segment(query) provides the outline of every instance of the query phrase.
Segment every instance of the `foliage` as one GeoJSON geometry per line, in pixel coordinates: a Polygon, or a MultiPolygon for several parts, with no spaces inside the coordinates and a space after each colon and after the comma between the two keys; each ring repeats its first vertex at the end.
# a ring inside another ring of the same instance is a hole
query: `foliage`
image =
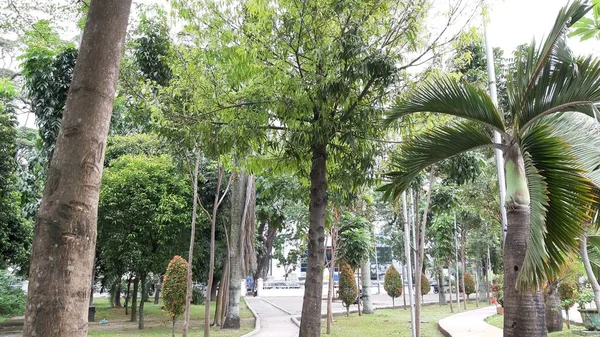
{"type": "Polygon", "coordinates": [[[21,287],[21,282],[5,270],[0,269],[0,317],[5,316],[16,316],[21,315],[25,312],[26,296],[21,287]]]}
{"type": "Polygon", "coordinates": [[[577,289],[577,285],[573,283],[569,282],[561,282],[558,287],[558,295],[562,305],[565,310],[569,310],[576,302],[579,297],[579,293],[577,289]]]}
{"type": "Polygon", "coordinates": [[[431,287],[429,281],[429,279],[424,275],[426,274],[421,274],[421,295],[423,296],[427,294],[431,291],[431,287]]]}
{"type": "Polygon", "coordinates": [[[500,305],[503,306],[504,302],[503,283],[503,275],[499,274],[501,275],[495,275],[494,279],[492,280],[492,284],[490,288],[493,294],[493,296],[500,305]]]}
{"type": "Polygon", "coordinates": [[[390,297],[394,298],[398,297],[402,295],[403,287],[402,279],[400,274],[396,268],[391,264],[386,272],[384,280],[384,289],[390,297]]]}
{"type": "Polygon", "coordinates": [[[153,19],[149,19],[145,12],[138,27],[137,33],[139,36],[133,43],[134,57],[139,70],[145,78],[156,83],[161,86],[167,86],[172,76],[172,72],[167,61],[171,55],[171,42],[168,35],[168,28],[163,16],[153,19]]]}
{"type": "Polygon", "coordinates": [[[576,302],[578,306],[578,308],[584,308],[590,303],[595,300],[594,299],[594,294],[593,292],[590,288],[586,287],[582,289],[582,290],[579,294],[575,299],[576,302]]]}
{"type": "MultiPolygon", "coordinates": [[[[464,273],[463,278],[464,276],[464,282],[465,288],[464,293],[468,296],[476,291],[475,286],[476,288],[475,282],[472,276],[468,273],[464,273]]],[[[460,286],[462,292],[462,283],[460,286]]]]}
{"type": "Polygon", "coordinates": [[[369,229],[369,224],[365,218],[348,213],[345,213],[342,217],[340,221],[339,239],[338,256],[339,260],[349,264],[351,267],[356,268],[360,267],[371,255],[373,248],[373,242],[372,235],[369,229]]]}
{"type": "Polygon", "coordinates": [[[594,37],[597,39],[600,39],[600,0],[593,0],[593,4],[594,8],[591,12],[591,17],[583,17],[577,22],[572,25],[572,30],[569,34],[570,37],[575,37],[579,36],[581,41],[584,41],[594,37]]]}
{"type": "Polygon", "coordinates": [[[185,300],[187,284],[187,273],[188,265],[187,261],[180,256],[177,255],[169,262],[162,285],[162,296],[164,305],[163,309],[167,312],[174,322],[184,311],[185,307],[185,300]]]}
{"type": "Polygon", "coordinates": [[[206,300],[204,293],[200,288],[196,287],[194,287],[192,291],[192,300],[191,304],[196,305],[200,305],[204,304],[205,298],[206,300]]]}
{"type": "Polygon", "coordinates": [[[357,285],[353,269],[348,263],[343,263],[341,273],[339,279],[339,285],[338,296],[347,310],[347,316],[348,314],[350,305],[354,303],[359,294],[357,285]]]}

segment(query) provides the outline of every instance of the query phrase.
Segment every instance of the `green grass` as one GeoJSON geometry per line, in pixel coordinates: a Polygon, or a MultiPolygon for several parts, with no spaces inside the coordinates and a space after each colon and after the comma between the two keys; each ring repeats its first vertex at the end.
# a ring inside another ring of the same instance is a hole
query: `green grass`
{"type": "MultiPolygon", "coordinates": [[[[96,313],[96,322],[90,324],[89,336],[98,336],[102,337],[115,336],[143,336],[147,337],[158,336],[171,336],[171,321],[168,315],[160,309],[163,304],[155,305],[147,301],[144,306],[145,326],[145,330],[138,330],[138,322],[129,322],[129,316],[125,315],[124,308],[111,308],[107,299],[95,299],[96,313]],[[101,326],[98,322],[103,319],[109,320],[109,324],[101,326]]],[[[240,304],[241,330],[222,330],[218,327],[211,327],[211,336],[220,337],[239,336],[253,330],[254,326],[254,317],[243,301],[240,304]]],[[[191,306],[191,319],[189,336],[203,336],[203,331],[204,305],[191,306]]],[[[176,337],[181,335],[182,316],[175,325],[176,337]]],[[[215,302],[211,302],[211,316],[214,315],[215,306],[215,302]]]]}
{"type": "MultiPolygon", "coordinates": [[[[350,317],[340,316],[335,316],[332,328],[332,336],[336,337],[357,336],[365,337],[372,336],[392,336],[411,337],[410,315],[410,311],[399,308],[397,309],[391,309],[377,310],[373,315],[364,315],[359,317],[357,313],[351,313],[350,317]]],[[[437,322],[441,319],[454,314],[450,310],[448,306],[430,305],[422,308],[421,319],[421,335],[431,337],[443,336],[438,330],[437,322]]],[[[475,303],[469,303],[467,307],[470,310],[476,309],[475,303]]],[[[323,336],[326,330],[326,325],[323,321],[322,328],[323,336]]],[[[461,313],[463,311],[461,303],[461,313]]]]}
{"type": "MultiPolygon", "coordinates": [[[[581,330],[584,328],[577,326],[575,326],[571,324],[571,330],[567,329],[566,324],[563,327],[563,331],[559,332],[549,333],[548,336],[551,337],[568,337],[575,336],[572,331],[577,330],[581,330]]],[[[504,316],[502,315],[496,315],[486,318],[486,322],[492,325],[502,329],[503,328],[504,316]]]]}

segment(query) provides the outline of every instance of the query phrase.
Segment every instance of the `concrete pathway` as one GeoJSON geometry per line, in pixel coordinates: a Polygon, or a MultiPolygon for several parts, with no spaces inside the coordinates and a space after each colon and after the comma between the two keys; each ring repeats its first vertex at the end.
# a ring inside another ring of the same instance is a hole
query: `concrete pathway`
{"type": "Polygon", "coordinates": [[[299,328],[291,321],[292,315],[278,308],[259,297],[247,297],[247,302],[258,315],[260,318],[261,331],[254,336],[263,337],[296,337],[299,333],[299,328]]]}
{"type": "Polygon", "coordinates": [[[457,337],[503,337],[503,330],[485,322],[485,319],[496,314],[496,306],[490,306],[481,309],[473,310],[457,314],[444,318],[438,322],[439,326],[445,333],[446,336],[457,337]]]}

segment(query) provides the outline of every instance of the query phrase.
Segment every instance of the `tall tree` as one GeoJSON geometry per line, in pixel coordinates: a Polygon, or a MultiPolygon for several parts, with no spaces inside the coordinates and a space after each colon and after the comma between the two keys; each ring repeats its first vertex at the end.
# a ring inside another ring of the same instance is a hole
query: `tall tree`
{"type": "Polygon", "coordinates": [[[47,183],[40,208],[33,244],[27,307],[24,328],[24,336],[87,336],[87,311],[96,235],[97,206],[102,175],[104,152],[112,107],[131,3],[130,0],[119,1],[113,0],[102,1],[92,0],[71,85],[55,150],[50,165],[47,183]]]}
{"type": "Polygon", "coordinates": [[[498,110],[484,91],[473,86],[450,77],[437,77],[428,81],[393,109],[390,117],[394,120],[408,114],[423,111],[438,112],[459,117],[453,124],[438,127],[406,143],[394,161],[397,170],[388,174],[391,183],[383,187],[389,196],[398,197],[419,172],[432,164],[463,152],[483,147],[502,148],[506,160],[508,213],[508,229],[504,252],[505,336],[546,336],[542,293],[537,290],[542,281],[556,274],[567,253],[578,249],[576,237],[583,232],[582,224],[589,220],[587,209],[597,203],[588,184],[596,178],[592,171],[597,167],[589,161],[596,151],[580,151],[577,146],[588,142],[588,137],[596,137],[585,124],[597,115],[595,103],[600,100],[600,61],[591,57],[575,58],[566,47],[564,32],[591,8],[578,0],[559,12],[556,22],[547,38],[540,46],[532,43],[527,50],[526,62],[520,62],[515,73],[508,80],[509,110],[514,122],[506,127],[498,110]],[[493,143],[491,136],[492,130],[500,132],[503,138],[502,144],[493,143]]]}

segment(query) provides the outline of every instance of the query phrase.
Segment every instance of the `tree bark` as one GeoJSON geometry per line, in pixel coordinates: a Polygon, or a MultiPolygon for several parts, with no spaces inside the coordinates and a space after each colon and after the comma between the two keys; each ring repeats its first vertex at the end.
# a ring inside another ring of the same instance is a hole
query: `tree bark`
{"type": "Polygon", "coordinates": [[[523,264],[530,236],[530,200],[523,159],[519,147],[515,145],[507,149],[506,155],[507,200],[511,200],[507,206],[507,230],[503,256],[504,266],[504,337],[529,336],[547,336],[544,307],[544,300],[541,291],[532,290],[528,291],[518,290],[517,283],[518,274],[522,269],[523,264]]]}
{"type": "Polygon", "coordinates": [[[229,239],[230,244],[228,249],[230,258],[229,299],[227,304],[228,308],[227,314],[223,323],[223,328],[228,329],[240,329],[239,302],[241,291],[241,266],[240,262],[242,246],[241,248],[242,239],[240,237],[243,224],[246,202],[247,189],[249,181],[248,176],[243,172],[232,172],[231,217],[229,239]]]}
{"type": "Polygon", "coordinates": [[[466,234],[465,225],[463,225],[461,229],[461,256],[462,270],[461,279],[463,299],[463,307],[466,312],[467,308],[467,304],[468,298],[466,292],[465,284],[466,262],[466,256],[465,258],[466,252],[465,253],[466,247],[466,234]]]}
{"type": "Polygon", "coordinates": [[[127,287],[125,301],[125,314],[126,316],[129,314],[128,311],[128,307],[131,294],[131,284],[132,278],[131,274],[130,274],[127,281],[127,287]]]}
{"type": "Polygon", "coordinates": [[[442,306],[446,304],[445,291],[443,274],[443,270],[439,265],[435,267],[437,268],[436,272],[438,277],[438,283],[439,301],[440,306],[442,306]]]}
{"type": "Polygon", "coordinates": [[[213,279],[210,295],[210,301],[213,302],[217,300],[217,296],[218,292],[219,280],[217,279],[213,279]]]}
{"type": "Polygon", "coordinates": [[[563,320],[562,313],[560,307],[561,302],[559,298],[557,289],[558,285],[558,281],[554,281],[548,283],[548,291],[547,298],[545,304],[546,326],[548,332],[562,331],[563,327],[563,320]]]}
{"type": "Polygon", "coordinates": [[[135,279],[133,281],[134,285],[133,289],[131,305],[131,316],[130,320],[131,322],[135,322],[137,321],[137,317],[136,313],[137,309],[137,301],[138,291],[139,281],[139,277],[136,275],[135,279]]]}
{"type": "Polygon", "coordinates": [[[454,313],[454,310],[452,300],[452,281],[450,276],[450,274],[448,279],[449,281],[449,305],[451,313],[454,313]]]}
{"type": "Polygon", "coordinates": [[[147,277],[146,275],[142,275],[140,279],[141,285],[141,296],[139,308],[139,310],[138,329],[143,330],[144,328],[144,307],[147,297],[146,279],[147,277]]]}
{"type": "Polygon", "coordinates": [[[277,228],[270,223],[268,224],[267,237],[265,243],[266,248],[265,252],[258,260],[257,266],[257,270],[255,274],[254,280],[255,284],[258,278],[266,279],[267,274],[269,265],[270,258],[272,253],[273,243],[277,232],[277,228]]]}
{"type": "MultiPolygon", "coordinates": [[[[216,225],[216,218],[219,205],[219,201],[221,182],[223,174],[223,168],[219,157],[219,159],[217,163],[218,171],[217,185],[216,190],[212,213],[210,217],[211,228],[210,247],[209,274],[207,285],[207,289],[206,294],[211,294],[214,272],[215,239],[216,225]]],[[[205,299],[204,333],[204,337],[210,337],[210,301],[205,299]]]]}
{"type": "Polygon", "coordinates": [[[162,276],[159,276],[158,283],[156,284],[156,288],[154,296],[154,304],[157,305],[158,305],[160,300],[161,282],[162,276]]]}
{"type": "Polygon", "coordinates": [[[367,259],[361,267],[362,271],[362,290],[363,296],[362,300],[363,306],[363,314],[373,314],[374,311],[371,294],[371,286],[370,265],[371,267],[370,259],[367,259]]]}
{"type": "Polygon", "coordinates": [[[580,253],[582,257],[583,262],[586,273],[594,294],[594,301],[597,309],[600,313],[600,286],[597,279],[594,274],[592,268],[589,258],[587,247],[587,227],[580,241],[580,253]]]}
{"type": "Polygon", "coordinates": [[[327,202],[327,182],[326,175],[327,145],[325,141],[324,143],[318,143],[312,146],[312,164],[310,176],[311,182],[309,215],[308,250],[307,269],[303,302],[299,337],[316,337],[320,336],[321,330],[321,310],[324,256],[325,244],[325,217],[327,202]]]}
{"type": "MultiPolygon", "coordinates": [[[[359,292],[357,305],[358,309],[358,315],[361,316],[362,316],[361,310],[362,296],[362,291],[360,291],[359,292]]],[[[357,270],[358,276],[357,274],[358,289],[360,290],[361,288],[361,270],[360,266],[357,270]]]]}
{"type": "MultiPolygon", "coordinates": [[[[187,337],[189,327],[190,315],[190,306],[193,294],[192,273],[193,260],[197,214],[198,200],[198,179],[201,154],[199,150],[195,154],[195,163],[192,180],[193,193],[192,197],[193,201],[191,227],[190,241],[188,255],[187,281],[186,288],[185,306],[184,313],[184,319],[182,331],[182,336],[187,337]]],[[[204,300],[209,301],[209,299],[207,298],[204,300]]],[[[207,297],[210,295],[207,292],[207,297]]]]}
{"type": "Polygon", "coordinates": [[[121,279],[120,276],[117,280],[117,283],[115,288],[114,299],[114,303],[115,307],[120,308],[122,307],[121,300],[121,279]]]}
{"type": "Polygon", "coordinates": [[[94,0],[90,2],[88,18],[84,31],[79,53],[67,99],[55,150],[48,171],[48,177],[35,228],[30,265],[28,294],[23,335],[28,336],[87,336],[88,326],[87,322],[90,284],[96,241],[96,228],[99,194],[106,143],[131,4],[131,0],[94,0]]]}

